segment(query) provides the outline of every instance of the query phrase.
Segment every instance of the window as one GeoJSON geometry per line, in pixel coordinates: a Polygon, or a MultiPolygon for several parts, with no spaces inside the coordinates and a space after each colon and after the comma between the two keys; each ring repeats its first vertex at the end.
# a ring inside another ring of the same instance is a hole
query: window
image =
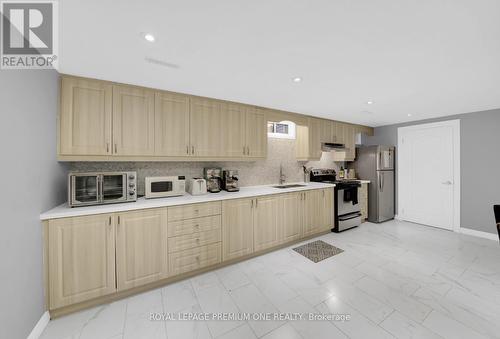
{"type": "Polygon", "coordinates": [[[296,135],[295,130],[296,124],[290,121],[282,121],[280,122],[268,122],[268,137],[271,138],[295,139],[296,135]]]}

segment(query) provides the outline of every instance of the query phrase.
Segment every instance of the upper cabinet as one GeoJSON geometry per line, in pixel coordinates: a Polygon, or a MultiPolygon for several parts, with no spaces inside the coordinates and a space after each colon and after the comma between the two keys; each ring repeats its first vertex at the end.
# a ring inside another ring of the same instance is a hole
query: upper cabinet
{"type": "Polygon", "coordinates": [[[172,94],[165,92],[157,92],[155,95],[155,155],[160,156],[190,156],[190,126],[189,103],[189,97],[182,95],[172,94]]]}
{"type": "Polygon", "coordinates": [[[198,157],[216,157],[222,153],[224,145],[223,146],[222,125],[221,127],[223,113],[221,111],[221,104],[217,101],[208,99],[192,98],[190,101],[190,127],[191,155],[198,157]]]}
{"type": "Polygon", "coordinates": [[[155,145],[155,136],[154,132],[155,121],[154,98],[154,91],[137,87],[136,86],[113,86],[113,154],[127,156],[150,156],[154,155],[155,145]]]}
{"type": "MultiPolygon", "coordinates": [[[[215,161],[220,160],[235,161],[261,159],[267,157],[267,121],[291,120],[297,123],[297,144],[296,151],[298,160],[319,160],[322,154],[321,142],[343,142],[354,146],[354,129],[368,133],[373,131],[367,127],[345,124],[325,119],[315,118],[293,113],[260,108],[254,106],[145,88],[71,76],[61,76],[60,109],[58,123],[58,160],[65,161],[183,161],[188,159],[194,161],[215,161]]],[[[343,158],[352,160],[355,156],[350,153],[343,158]]]]}
{"type": "Polygon", "coordinates": [[[61,95],[59,125],[59,155],[83,155],[102,156],[111,155],[112,134],[111,130],[112,126],[112,102],[113,96],[111,84],[97,81],[68,77],[63,77],[61,81],[61,95]]]}
{"type": "Polygon", "coordinates": [[[266,114],[264,110],[252,107],[248,107],[246,113],[246,128],[245,132],[246,148],[247,148],[246,155],[252,158],[262,158],[267,156],[267,121],[266,114]]]}

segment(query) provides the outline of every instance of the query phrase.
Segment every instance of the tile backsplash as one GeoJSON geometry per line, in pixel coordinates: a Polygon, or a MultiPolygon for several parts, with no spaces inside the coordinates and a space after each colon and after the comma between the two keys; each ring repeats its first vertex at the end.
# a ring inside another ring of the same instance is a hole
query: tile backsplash
{"type": "Polygon", "coordinates": [[[297,161],[295,157],[295,140],[268,138],[268,154],[266,159],[249,162],[127,162],[73,162],[69,164],[69,170],[81,172],[100,171],[137,171],[138,175],[138,195],[144,195],[144,178],[150,176],[158,176],[183,175],[187,178],[198,177],[203,177],[203,167],[220,167],[224,169],[234,169],[238,170],[240,179],[240,187],[257,185],[276,184],[279,180],[279,174],[280,164],[283,164],[283,169],[287,182],[303,182],[304,178],[302,166],[318,168],[340,168],[341,163],[334,163],[333,158],[331,153],[323,152],[322,156],[320,161],[302,162],[297,161]]]}

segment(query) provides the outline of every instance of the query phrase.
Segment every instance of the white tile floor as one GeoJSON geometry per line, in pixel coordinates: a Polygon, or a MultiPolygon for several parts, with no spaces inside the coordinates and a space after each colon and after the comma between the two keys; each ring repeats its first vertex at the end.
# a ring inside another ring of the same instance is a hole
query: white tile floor
{"type": "Polygon", "coordinates": [[[316,264],[287,248],[104,306],[98,307],[60,318],[50,322],[41,338],[48,339],[89,338],[149,338],[187,339],[192,338],[263,338],[267,339],[322,338],[500,338],[500,245],[496,242],[404,222],[393,221],[378,225],[367,223],[358,228],[339,234],[329,234],[318,238],[342,248],[345,252],[316,264]],[[149,321],[150,312],[281,312],[350,314],[349,321],[191,321],[149,321]]]}

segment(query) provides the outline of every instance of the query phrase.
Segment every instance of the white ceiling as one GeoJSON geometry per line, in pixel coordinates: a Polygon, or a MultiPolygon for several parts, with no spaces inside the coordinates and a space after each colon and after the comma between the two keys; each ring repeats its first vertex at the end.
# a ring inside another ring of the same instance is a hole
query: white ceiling
{"type": "Polygon", "coordinates": [[[241,102],[374,126],[453,114],[500,108],[500,0],[272,0],[204,0],[158,1],[64,0],[60,2],[61,72],[241,102]],[[146,56],[179,66],[174,68],[146,62],[146,56]],[[149,44],[141,36],[141,31],[155,34],[157,41],[149,44]],[[297,75],[303,78],[302,83],[293,83],[291,79],[297,75]]]}

